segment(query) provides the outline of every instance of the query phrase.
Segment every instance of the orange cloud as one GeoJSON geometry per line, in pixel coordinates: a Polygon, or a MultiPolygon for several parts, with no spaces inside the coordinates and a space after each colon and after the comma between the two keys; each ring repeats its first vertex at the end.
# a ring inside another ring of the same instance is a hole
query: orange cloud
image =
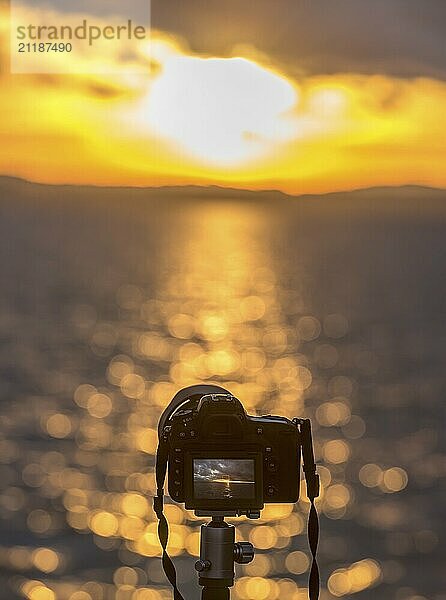
{"type": "MultiPolygon", "coordinates": [[[[43,182],[110,185],[216,184],[254,188],[277,188],[290,192],[318,192],[359,187],[413,183],[445,187],[446,84],[432,79],[405,80],[381,76],[342,74],[294,79],[262,57],[258,58],[249,53],[228,58],[197,55],[189,51],[184,43],[165,33],[153,31],[151,45],[142,42],[127,73],[111,68],[109,75],[94,75],[95,63],[106,60],[113,66],[123,60],[119,52],[103,54],[100,48],[82,57],[84,74],[13,75],[6,72],[9,67],[3,57],[0,102],[0,172],[43,182]]],[[[1,57],[7,54],[8,16],[4,11],[0,15],[1,57]]]]}

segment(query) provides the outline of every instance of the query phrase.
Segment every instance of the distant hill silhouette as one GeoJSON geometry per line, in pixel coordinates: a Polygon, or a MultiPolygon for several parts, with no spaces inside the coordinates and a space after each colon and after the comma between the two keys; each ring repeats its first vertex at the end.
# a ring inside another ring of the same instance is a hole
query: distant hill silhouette
{"type": "Polygon", "coordinates": [[[107,202],[108,207],[125,204],[127,208],[147,203],[154,205],[169,202],[180,202],[184,198],[200,201],[211,200],[236,200],[240,202],[273,203],[286,203],[288,209],[295,208],[311,213],[322,210],[326,215],[346,211],[379,213],[383,212],[389,215],[415,214],[420,216],[433,214],[446,215],[446,190],[413,185],[394,187],[378,187],[319,194],[290,195],[277,190],[256,191],[215,186],[169,186],[153,188],[149,187],[108,187],[61,185],[49,185],[29,182],[21,179],[4,176],[0,178],[0,196],[1,200],[27,200],[33,203],[48,203],[69,204],[74,201],[78,202],[99,203],[107,202]]]}

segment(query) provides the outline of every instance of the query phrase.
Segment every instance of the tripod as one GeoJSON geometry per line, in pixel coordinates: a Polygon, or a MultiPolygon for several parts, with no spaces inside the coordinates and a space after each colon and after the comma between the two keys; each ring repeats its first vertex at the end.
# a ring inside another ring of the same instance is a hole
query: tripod
{"type": "Polygon", "coordinates": [[[241,564],[247,564],[254,559],[254,548],[250,542],[235,542],[235,527],[226,523],[222,515],[213,515],[211,521],[206,525],[201,525],[200,546],[200,559],[194,564],[199,576],[199,585],[203,587],[201,600],[230,600],[230,588],[234,582],[234,562],[241,564]]]}

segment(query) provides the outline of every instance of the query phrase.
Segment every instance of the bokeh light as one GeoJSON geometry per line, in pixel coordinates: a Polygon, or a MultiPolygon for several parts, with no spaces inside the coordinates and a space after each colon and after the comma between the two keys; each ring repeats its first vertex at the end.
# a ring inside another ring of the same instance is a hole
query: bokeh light
{"type": "MultiPolygon", "coordinates": [[[[74,295],[68,301],[66,327],[49,332],[30,328],[30,334],[58,351],[54,354],[20,349],[32,385],[7,406],[0,422],[0,515],[5,533],[0,548],[0,578],[13,596],[37,600],[166,600],[172,596],[161,569],[156,517],[150,503],[155,490],[154,469],[158,418],[175,393],[183,386],[204,382],[221,384],[239,397],[250,413],[311,417],[322,491],[317,505],[321,518],[320,562],[322,577],[322,600],[347,597],[415,600],[424,590],[405,586],[408,565],[432,558],[442,544],[436,517],[425,511],[425,500],[444,473],[444,456],[437,447],[436,424],[412,418],[418,398],[410,385],[389,380],[390,358],[380,360],[385,367],[382,375],[375,370],[382,345],[401,343],[391,326],[373,326],[368,337],[347,309],[310,301],[305,271],[287,249],[280,262],[269,246],[282,235],[287,225],[281,216],[278,232],[272,216],[255,207],[229,199],[224,203],[193,202],[167,218],[169,232],[155,266],[149,251],[115,255],[115,267],[105,273],[96,293],[74,295]],[[131,264],[139,265],[130,281],[126,268],[131,264]],[[396,440],[392,432],[397,420],[400,428],[396,440]]],[[[251,541],[258,551],[253,563],[238,567],[233,600],[306,599],[310,555],[305,533],[309,507],[303,483],[300,502],[295,505],[267,505],[258,522],[236,519],[238,539],[251,541]]],[[[192,565],[199,553],[199,518],[168,500],[165,511],[171,527],[169,550],[178,565],[181,586],[194,598],[196,577],[192,565]]],[[[121,249],[131,244],[130,224],[118,221],[126,244],[116,244],[121,249]]]]}

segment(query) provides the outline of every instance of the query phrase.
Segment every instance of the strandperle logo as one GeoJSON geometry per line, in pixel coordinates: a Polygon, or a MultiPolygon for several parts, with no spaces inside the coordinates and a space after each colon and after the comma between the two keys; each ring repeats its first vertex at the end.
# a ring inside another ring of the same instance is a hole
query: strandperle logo
{"type": "Polygon", "coordinates": [[[100,39],[109,40],[118,40],[125,39],[130,40],[134,39],[139,40],[145,40],[148,36],[148,31],[144,26],[138,25],[134,25],[130,18],[125,25],[106,25],[101,27],[97,25],[90,24],[88,20],[84,18],[83,23],[75,27],[68,25],[33,25],[31,24],[18,26],[16,32],[17,40],[31,41],[32,42],[39,41],[57,42],[55,41],[87,40],[91,47],[95,41],[100,39]]]}
{"type": "Polygon", "coordinates": [[[147,72],[150,67],[148,44],[150,39],[150,2],[146,0],[97,0],[86,8],[84,0],[11,0],[10,46],[11,73],[41,73],[80,74],[85,73],[110,75],[136,72],[140,73],[147,72]]]}

